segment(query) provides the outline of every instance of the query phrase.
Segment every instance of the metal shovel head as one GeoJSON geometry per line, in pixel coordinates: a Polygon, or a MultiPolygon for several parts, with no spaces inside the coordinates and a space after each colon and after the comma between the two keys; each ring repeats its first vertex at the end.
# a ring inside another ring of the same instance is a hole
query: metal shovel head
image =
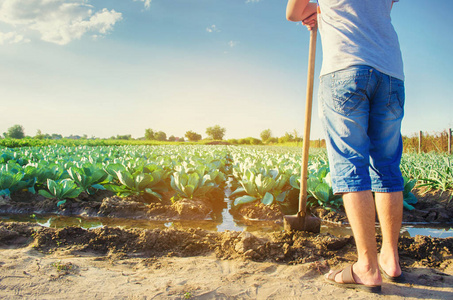
{"type": "Polygon", "coordinates": [[[284,230],[287,231],[297,230],[298,231],[304,231],[316,233],[320,233],[321,222],[320,218],[309,215],[302,216],[298,214],[294,215],[285,215],[284,218],[284,230]]]}

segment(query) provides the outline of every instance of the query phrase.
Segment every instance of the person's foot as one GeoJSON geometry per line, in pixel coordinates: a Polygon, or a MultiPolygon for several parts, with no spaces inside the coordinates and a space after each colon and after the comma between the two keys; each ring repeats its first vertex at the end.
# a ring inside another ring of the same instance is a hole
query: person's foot
{"type": "MultiPolygon", "coordinates": [[[[363,266],[358,263],[355,263],[352,268],[352,272],[353,278],[356,283],[365,285],[370,286],[376,286],[382,284],[382,278],[378,269],[376,268],[371,268],[368,266],[363,266]]],[[[334,278],[335,282],[339,283],[343,283],[342,276],[342,272],[338,272],[334,278]]],[[[325,276],[327,277],[335,271],[331,271],[325,276]]]]}
{"type": "Polygon", "coordinates": [[[357,263],[356,264],[348,266],[341,270],[333,271],[332,270],[327,274],[325,275],[325,279],[329,282],[338,286],[347,288],[351,288],[360,289],[368,292],[377,293],[381,293],[381,287],[382,279],[379,270],[375,269],[366,268],[366,272],[362,269],[364,268],[357,263]]]}
{"type": "Polygon", "coordinates": [[[390,277],[397,277],[401,276],[402,272],[399,262],[399,261],[398,257],[391,256],[380,253],[379,258],[379,264],[380,268],[384,273],[390,277]]]}
{"type": "Polygon", "coordinates": [[[398,257],[391,256],[387,256],[387,257],[381,253],[378,260],[379,266],[381,272],[383,277],[384,277],[390,281],[396,283],[404,283],[406,280],[403,272],[402,272],[398,257]]]}

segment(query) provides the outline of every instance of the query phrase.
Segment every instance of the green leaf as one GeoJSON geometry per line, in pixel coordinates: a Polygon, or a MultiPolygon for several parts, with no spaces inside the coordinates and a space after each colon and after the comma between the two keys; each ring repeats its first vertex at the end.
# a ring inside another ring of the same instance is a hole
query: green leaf
{"type": "Polygon", "coordinates": [[[98,190],[106,190],[106,188],[104,188],[104,186],[100,184],[94,184],[90,187],[97,189],[98,190]]]}
{"type": "Polygon", "coordinates": [[[2,189],[4,190],[0,190],[0,196],[10,196],[10,190],[8,189],[2,189]]]}
{"type": "MultiPolygon", "coordinates": [[[[170,184],[173,190],[175,191],[179,194],[183,194],[182,190],[179,188],[176,182],[175,176],[173,174],[171,177],[171,182],[170,184]]],[[[180,174],[176,174],[177,177],[180,174]]]]}
{"type": "Polygon", "coordinates": [[[117,171],[117,176],[119,181],[124,185],[132,189],[136,188],[135,187],[135,184],[133,179],[130,173],[126,171],[117,171]]]}
{"type": "Polygon", "coordinates": [[[248,195],[247,195],[240,197],[236,198],[234,202],[234,206],[238,206],[244,204],[252,202],[258,200],[256,199],[258,198],[254,197],[248,195]]]}
{"type": "Polygon", "coordinates": [[[188,185],[184,187],[183,186],[183,191],[186,196],[190,198],[194,197],[193,196],[194,191],[195,187],[194,186],[189,184],[190,185],[188,185]]]}
{"type": "Polygon", "coordinates": [[[264,188],[262,174],[258,174],[255,178],[255,181],[256,189],[258,193],[259,194],[263,194],[264,188]]]}
{"type": "Polygon", "coordinates": [[[245,190],[248,195],[253,196],[257,196],[258,194],[257,190],[253,183],[254,182],[246,181],[241,181],[241,183],[245,190]]]}
{"type": "Polygon", "coordinates": [[[269,206],[270,205],[273,203],[274,199],[273,195],[270,193],[268,191],[262,199],[261,202],[264,204],[269,206]]]}
{"type": "Polygon", "coordinates": [[[404,192],[402,193],[406,194],[410,193],[415,186],[417,182],[417,181],[413,179],[411,180],[410,180],[406,178],[403,179],[405,180],[404,187],[404,192]]]}
{"type": "Polygon", "coordinates": [[[57,184],[54,180],[50,179],[47,179],[47,187],[50,193],[51,194],[55,196],[57,196],[57,184]]]}
{"type": "Polygon", "coordinates": [[[145,192],[152,195],[161,200],[162,200],[163,196],[153,191],[151,190],[153,189],[147,188],[146,187],[145,192]]]}
{"type": "Polygon", "coordinates": [[[235,191],[231,193],[230,197],[233,196],[244,193],[246,193],[245,189],[242,187],[238,187],[235,191]]]}
{"type": "Polygon", "coordinates": [[[194,196],[201,197],[199,196],[203,196],[205,195],[215,188],[214,186],[204,186],[197,188],[194,194],[194,196]]]}
{"type": "Polygon", "coordinates": [[[409,192],[404,198],[404,202],[408,203],[409,204],[415,204],[419,201],[418,200],[415,195],[411,192],[409,192]]]}
{"type": "Polygon", "coordinates": [[[153,178],[150,174],[146,173],[143,173],[139,175],[135,178],[136,182],[137,191],[140,192],[145,190],[145,188],[149,186],[153,180],[153,178]]]}
{"type": "Polygon", "coordinates": [[[327,202],[329,200],[330,192],[330,187],[325,183],[320,183],[313,192],[313,196],[319,201],[323,202],[327,202]]]}
{"type": "Polygon", "coordinates": [[[124,192],[128,191],[127,187],[123,186],[121,186],[110,184],[106,184],[104,187],[108,190],[116,193],[120,193],[120,194],[124,192]]]}
{"type": "Polygon", "coordinates": [[[276,197],[276,201],[280,202],[284,202],[285,198],[286,198],[287,192],[283,192],[281,193],[276,197]]]}
{"type": "Polygon", "coordinates": [[[39,190],[38,193],[39,194],[47,198],[51,198],[49,199],[56,198],[47,191],[45,190],[39,190]]]}
{"type": "Polygon", "coordinates": [[[199,177],[198,173],[193,173],[188,176],[188,185],[193,186],[194,188],[194,189],[198,187],[200,179],[200,175],[199,177]]]}
{"type": "Polygon", "coordinates": [[[298,176],[292,175],[290,178],[290,184],[293,188],[298,189],[300,189],[300,178],[296,177],[298,176]]]}
{"type": "Polygon", "coordinates": [[[403,202],[403,207],[408,210],[410,211],[411,210],[415,209],[413,206],[405,202],[403,202]]]}
{"type": "Polygon", "coordinates": [[[64,204],[65,204],[67,200],[62,200],[57,203],[57,207],[59,207],[64,204]]]}
{"type": "MultiPolygon", "coordinates": [[[[311,192],[312,193],[314,193],[316,189],[321,183],[316,177],[309,177],[307,181],[307,190],[311,192]]],[[[324,185],[328,187],[328,185],[324,183],[324,185]]]]}

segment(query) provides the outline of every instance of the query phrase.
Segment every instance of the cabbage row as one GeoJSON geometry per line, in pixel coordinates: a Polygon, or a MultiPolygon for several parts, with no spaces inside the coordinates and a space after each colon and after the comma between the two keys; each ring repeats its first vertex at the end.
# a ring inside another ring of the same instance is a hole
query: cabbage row
{"type": "MultiPolygon", "coordinates": [[[[50,198],[58,199],[60,205],[70,198],[76,198],[82,193],[93,194],[100,190],[109,190],[120,196],[143,195],[162,200],[168,191],[173,195],[172,200],[176,201],[182,198],[194,198],[206,196],[215,189],[223,188],[228,178],[232,178],[231,183],[234,191],[228,196],[233,199],[236,207],[247,203],[260,202],[266,205],[288,206],[290,202],[297,202],[296,196],[300,185],[300,167],[301,157],[298,151],[279,148],[220,146],[185,146],[164,145],[160,146],[102,146],[94,147],[84,146],[74,147],[56,146],[19,148],[13,149],[3,148],[0,157],[0,196],[13,197],[15,192],[26,190],[50,198]]],[[[319,151],[311,154],[309,161],[308,196],[308,206],[321,205],[328,209],[338,209],[342,204],[341,196],[333,195],[330,180],[330,173],[325,152],[319,151]]],[[[410,210],[416,199],[410,191],[418,180],[423,184],[435,183],[442,189],[451,188],[451,163],[446,157],[447,165],[443,164],[435,169],[431,165],[429,169],[420,161],[405,154],[402,169],[406,178],[405,197],[405,207],[410,210]]]]}

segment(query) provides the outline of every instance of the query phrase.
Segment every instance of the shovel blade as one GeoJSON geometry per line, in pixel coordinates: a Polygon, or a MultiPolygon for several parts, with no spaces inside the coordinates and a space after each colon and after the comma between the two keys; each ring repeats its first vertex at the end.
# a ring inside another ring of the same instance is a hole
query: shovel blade
{"type": "Polygon", "coordinates": [[[287,231],[295,230],[300,231],[304,231],[316,233],[320,233],[321,222],[321,218],[315,217],[308,215],[303,216],[305,217],[295,214],[297,215],[285,215],[284,218],[284,230],[287,231]]]}

